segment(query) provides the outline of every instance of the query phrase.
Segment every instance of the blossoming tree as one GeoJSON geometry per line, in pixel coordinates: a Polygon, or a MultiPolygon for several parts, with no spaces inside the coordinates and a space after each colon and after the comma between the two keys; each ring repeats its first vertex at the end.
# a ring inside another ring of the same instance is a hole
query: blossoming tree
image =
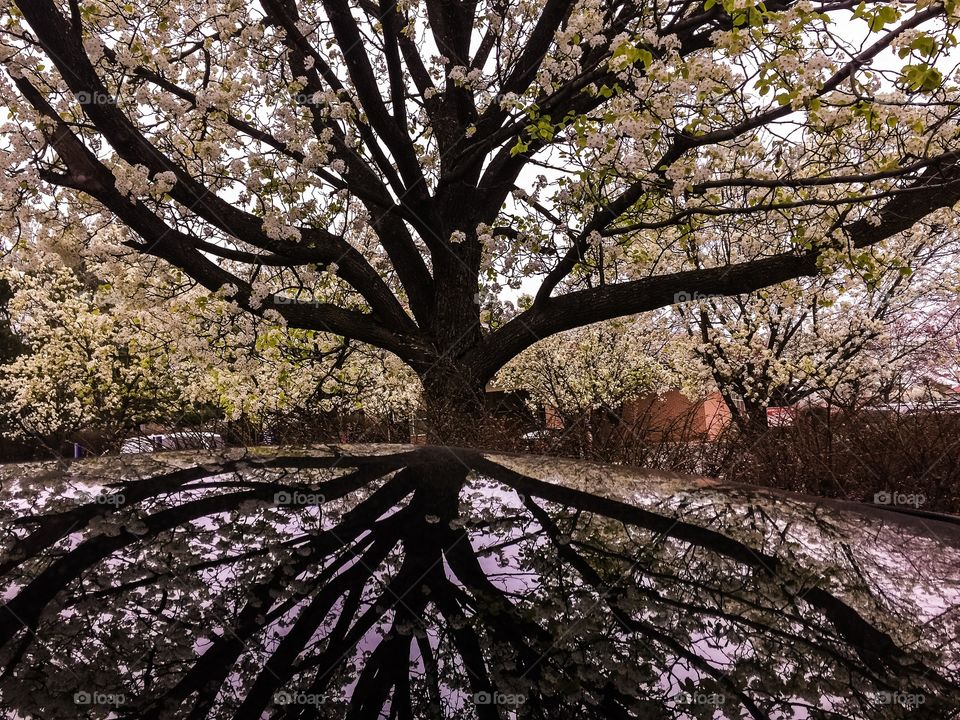
{"type": "Polygon", "coordinates": [[[953,322],[958,310],[956,291],[960,282],[954,259],[958,253],[958,216],[939,210],[907,232],[856,257],[856,262],[846,263],[815,278],[802,278],[744,296],[703,298],[676,306],[675,313],[693,342],[692,351],[723,396],[737,425],[744,430],[765,430],[768,406],[790,406],[815,394],[843,405],[869,402],[889,393],[890,386],[908,378],[916,384],[924,372],[931,378],[950,370],[957,361],[940,347],[954,334],[953,322]]]}
{"type": "Polygon", "coordinates": [[[239,308],[301,328],[328,331],[376,345],[397,355],[421,377],[430,407],[476,408],[483,385],[510,359],[542,338],[583,325],[660,308],[699,295],[737,295],[819,272],[825,258],[850,260],[960,199],[960,151],[956,139],[957,90],[951,61],[957,20],[955,3],[840,0],[718,0],[638,3],[621,0],[454,1],[324,0],[170,0],[123,5],[87,0],[17,0],[3,9],[0,58],[5,68],[4,223],[9,234],[26,224],[124,224],[129,248],[166,261],[212,292],[227,293],[239,308]],[[533,305],[493,327],[481,323],[481,307],[498,283],[538,279],[533,305]],[[738,252],[719,257],[701,252],[695,240],[718,217],[739,223],[738,252]],[[605,270],[622,261],[634,268],[625,276],[605,270]],[[771,225],[789,242],[770,242],[771,225]]]}
{"type": "Polygon", "coordinates": [[[197,290],[173,267],[161,272],[143,257],[117,244],[108,232],[72,254],[69,238],[59,237],[51,244],[38,237],[7,253],[0,265],[0,281],[11,290],[7,310],[12,339],[20,345],[18,354],[0,360],[0,426],[12,436],[59,443],[80,430],[97,432],[103,441],[117,443],[143,423],[194,424],[208,418],[243,419],[267,426],[288,415],[303,416],[303,407],[314,413],[347,412],[361,406],[371,417],[412,410],[415,396],[402,372],[387,372],[391,365],[381,351],[325,333],[286,327],[244,312],[227,301],[197,290]]]}

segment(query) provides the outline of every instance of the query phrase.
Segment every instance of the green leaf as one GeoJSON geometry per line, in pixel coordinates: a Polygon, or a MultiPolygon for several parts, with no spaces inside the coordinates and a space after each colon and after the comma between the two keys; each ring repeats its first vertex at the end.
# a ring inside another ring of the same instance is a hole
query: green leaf
{"type": "Polygon", "coordinates": [[[518,138],[516,144],[511,148],[510,153],[511,157],[512,157],[525,152],[529,149],[529,144],[518,138]]]}
{"type": "Polygon", "coordinates": [[[900,13],[896,8],[889,6],[881,6],[873,13],[873,17],[869,21],[869,27],[872,32],[876,32],[883,29],[886,24],[892,23],[899,19],[900,13]]]}
{"type": "Polygon", "coordinates": [[[932,37],[928,35],[920,35],[911,42],[909,47],[924,56],[929,58],[936,54],[938,47],[937,41],[932,37]]]}
{"type": "Polygon", "coordinates": [[[925,63],[906,65],[902,70],[904,79],[907,86],[910,90],[931,92],[939,88],[943,81],[943,75],[938,69],[925,63]]]}
{"type": "Polygon", "coordinates": [[[613,54],[613,59],[617,59],[622,57],[626,59],[629,64],[634,64],[641,58],[641,50],[628,43],[624,43],[616,48],[613,54]]]}

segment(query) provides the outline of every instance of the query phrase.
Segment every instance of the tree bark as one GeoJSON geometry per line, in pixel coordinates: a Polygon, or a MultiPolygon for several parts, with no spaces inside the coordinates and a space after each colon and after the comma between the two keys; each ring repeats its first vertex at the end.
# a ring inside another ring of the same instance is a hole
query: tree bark
{"type": "Polygon", "coordinates": [[[484,423],[484,397],[487,378],[480,376],[473,367],[477,349],[483,338],[477,294],[477,280],[480,262],[480,248],[476,234],[470,226],[473,221],[465,211],[463,222],[453,226],[443,226],[441,233],[446,236],[457,230],[464,234],[461,242],[450,242],[447,251],[439,254],[435,260],[433,271],[438,290],[435,294],[435,313],[429,324],[430,343],[435,350],[433,357],[416,371],[423,385],[424,412],[429,442],[454,445],[475,445],[480,437],[479,429],[484,423]]]}
{"type": "Polygon", "coordinates": [[[443,357],[420,378],[423,386],[423,413],[428,441],[432,444],[444,444],[456,446],[475,446],[484,433],[486,418],[484,399],[485,387],[463,364],[443,357]]]}

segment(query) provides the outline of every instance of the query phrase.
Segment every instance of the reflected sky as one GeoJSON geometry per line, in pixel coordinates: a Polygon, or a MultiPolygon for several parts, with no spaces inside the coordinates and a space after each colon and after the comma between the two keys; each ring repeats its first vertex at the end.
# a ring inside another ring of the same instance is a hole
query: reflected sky
{"type": "Polygon", "coordinates": [[[948,718],[960,715],[960,525],[839,502],[822,503],[692,479],[561,460],[434,448],[354,447],[174,453],[0,469],[0,709],[11,718],[727,718],[948,718]]]}

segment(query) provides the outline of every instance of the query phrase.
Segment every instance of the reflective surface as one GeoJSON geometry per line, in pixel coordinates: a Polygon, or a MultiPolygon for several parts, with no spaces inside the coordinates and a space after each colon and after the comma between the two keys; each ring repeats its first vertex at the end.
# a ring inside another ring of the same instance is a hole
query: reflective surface
{"type": "Polygon", "coordinates": [[[824,505],[700,481],[567,461],[397,446],[194,452],[81,462],[63,469],[52,465],[0,466],[0,593],[0,709],[13,718],[845,718],[954,717],[960,705],[960,528],[952,523],[835,503],[824,505]]]}

